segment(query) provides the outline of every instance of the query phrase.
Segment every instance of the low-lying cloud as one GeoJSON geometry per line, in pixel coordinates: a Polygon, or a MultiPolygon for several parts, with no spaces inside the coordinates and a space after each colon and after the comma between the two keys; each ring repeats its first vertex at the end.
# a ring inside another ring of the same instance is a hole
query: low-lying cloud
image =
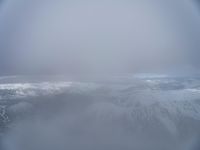
{"type": "Polygon", "coordinates": [[[198,63],[196,57],[199,46],[199,22],[188,2],[175,1],[159,2],[155,1],[151,2],[147,0],[143,1],[103,1],[64,1],[60,0],[55,2],[39,1],[27,1],[22,0],[18,1],[8,1],[3,4],[3,14],[1,17],[2,23],[0,30],[2,30],[1,39],[2,70],[7,70],[14,73],[32,73],[37,72],[48,73],[52,72],[57,73],[61,72],[68,73],[114,72],[131,72],[154,68],[173,67],[187,64],[198,63]]]}

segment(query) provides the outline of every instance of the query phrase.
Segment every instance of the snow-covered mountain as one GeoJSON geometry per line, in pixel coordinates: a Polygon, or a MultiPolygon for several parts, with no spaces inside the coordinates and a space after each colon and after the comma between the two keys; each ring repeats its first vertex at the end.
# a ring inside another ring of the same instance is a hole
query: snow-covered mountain
{"type": "Polygon", "coordinates": [[[5,134],[2,141],[8,150],[12,150],[12,145],[16,150],[35,149],[39,150],[41,149],[46,150],[55,147],[62,149],[116,149],[139,149],[143,150],[152,149],[164,149],[177,150],[185,148],[195,150],[194,145],[198,147],[200,132],[200,77],[181,77],[155,76],[147,77],[129,76],[116,76],[111,78],[114,80],[78,81],[52,81],[46,82],[0,83],[0,105],[0,117],[2,133],[5,134]],[[54,142],[47,145],[49,139],[54,142]]]}

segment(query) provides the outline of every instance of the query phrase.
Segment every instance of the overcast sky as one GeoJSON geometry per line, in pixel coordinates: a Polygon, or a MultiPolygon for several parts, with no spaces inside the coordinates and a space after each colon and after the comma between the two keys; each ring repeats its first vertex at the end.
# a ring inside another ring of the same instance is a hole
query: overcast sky
{"type": "Polygon", "coordinates": [[[171,68],[190,65],[198,67],[200,63],[199,59],[200,49],[200,11],[198,11],[197,3],[195,3],[191,0],[129,0],[59,0],[52,1],[42,0],[5,0],[1,2],[0,13],[0,70],[1,74],[12,74],[35,73],[47,73],[51,72],[58,73],[80,73],[103,72],[128,72],[147,71],[159,68],[171,68]]]}

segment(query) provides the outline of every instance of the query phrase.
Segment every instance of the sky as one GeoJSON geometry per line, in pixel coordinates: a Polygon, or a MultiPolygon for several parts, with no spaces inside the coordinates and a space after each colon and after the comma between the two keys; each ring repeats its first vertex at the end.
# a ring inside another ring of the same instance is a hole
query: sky
{"type": "Polygon", "coordinates": [[[58,0],[54,1],[40,0],[3,0],[0,4],[0,74],[12,74],[63,73],[67,74],[74,73],[78,74],[103,73],[123,73],[153,71],[161,69],[178,68],[185,66],[191,66],[198,69],[200,66],[199,56],[200,42],[200,12],[196,2],[192,0],[170,0],[166,1],[150,0],[87,0],[84,1],[78,0],[58,0]]]}

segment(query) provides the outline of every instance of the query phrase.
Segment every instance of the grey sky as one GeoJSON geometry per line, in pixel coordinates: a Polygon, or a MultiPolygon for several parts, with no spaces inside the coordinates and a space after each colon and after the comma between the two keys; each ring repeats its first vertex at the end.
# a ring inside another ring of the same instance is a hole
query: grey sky
{"type": "Polygon", "coordinates": [[[69,73],[74,72],[78,73],[103,72],[131,72],[145,70],[152,68],[159,68],[193,64],[198,66],[199,61],[198,58],[200,45],[199,41],[200,37],[200,15],[195,4],[188,0],[170,0],[166,1],[148,0],[120,0],[116,1],[112,0],[102,1],[93,0],[80,1],[78,0],[74,1],[70,0],[66,1],[59,0],[55,1],[37,0],[20,0],[16,1],[12,0],[8,0],[2,3],[0,21],[0,69],[1,73],[8,72],[13,74],[17,73],[42,72],[60,72],[69,73]]]}

